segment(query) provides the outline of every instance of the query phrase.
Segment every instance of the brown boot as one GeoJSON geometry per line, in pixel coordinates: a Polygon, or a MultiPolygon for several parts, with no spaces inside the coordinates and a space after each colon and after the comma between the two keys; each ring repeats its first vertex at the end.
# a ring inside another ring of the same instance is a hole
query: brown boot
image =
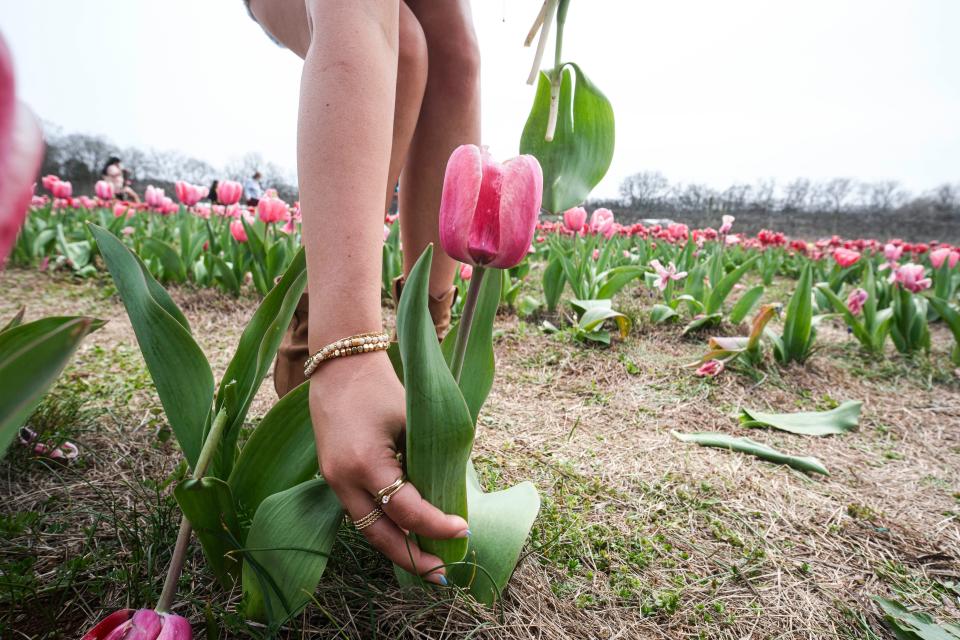
{"type": "Polygon", "coordinates": [[[297,305],[292,318],[291,323],[283,338],[277,353],[274,370],[274,384],[277,395],[281,398],[305,381],[303,373],[304,366],[309,354],[307,337],[308,321],[308,294],[304,291],[297,305]]]}
{"type": "MultiPolygon", "coordinates": [[[[438,339],[442,340],[446,333],[450,329],[452,307],[457,299],[458,289],[454,286],[452,286],[446,293],[439,297],[429,296],[428,301],[428,307],[437,333],[438,339]]],[[[393,289],[395,304],[399,305],[400,297],[405,280],[402,275],[393,280],[393,289]]],[[[396,339],[396,332],[394,331],[393,341],[396,339]]]]}

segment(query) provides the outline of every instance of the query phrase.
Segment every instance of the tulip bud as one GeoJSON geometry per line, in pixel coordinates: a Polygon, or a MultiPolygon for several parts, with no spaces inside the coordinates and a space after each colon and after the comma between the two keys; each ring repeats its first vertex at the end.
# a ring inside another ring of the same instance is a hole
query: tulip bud
{"type": "Polygon", "coordinates": [[[237,219],[230,223],[230,231],[232,235],[237,242],[244,243],[248,242],[248,236],[241,220],[237,219]]]}
{"type": "Polygon", "coordinates": [[[159,613],[151,609],[122,609],[109,615],[83,636],[82,640],[192,640],[192,631],[189,621],[180,616],[166,613],[159,613]]]}
{"type": "Polygon", "coordinates": [[[840,267],[845,268],[849,267],[856,263],[862,255],[856,251],[844,248],[837,248],[833,254],[833,258],[840,267]]]}
{"type": "Polygon", "coordinates": [[[608,208],[598,208],[592,213],[590,221],[590,232],[604,235],[608,240],[614,232],[614,215],[608,208]]]}
{"type": "Polygon", "coordinates": [[[54,184],[52,189],[53,195],[57,198],[66,199],[72,197],[72,184],[68,181],[59,181],[54,184]]]}
{"type": "Polygon", "coordinates": [[[724,370],[725,366],[723,362],[719,360],[713,359],[705,363],[697,369],[695,375],[702,377],[716,377],[724,370]]]}
{"type": "Polygon", "coordinates": [[[486,150],[473,145],[463,145],[454,150],[448,162],[445,174],[440,210],[440,243],[446,253],[452,258],[471,265],[505,269],[515,266],[524,258],[532,241],[542,201],[543,178],[539,162],[532,155],[522,155],[500,163],[493,159],[486,150]]]}
{"type": "Polygon", "coordinates": [[[583,227],[586,221],[587,213],[583,207],[574,207],[564,212],[563,217],[564,226],[569,230],[575,233],[579,232],[583,227]]]}
{"type": "Polygon", "coordinates": [[[113,185],[104,180],[100,180],[95,185],[95,192],[98,198],[102,200],[111,200],[114,196],[114,192],[113,185]]]}
{"type": "Polygon", "coordinates": [[[473,273],[473,267],[468,264],[461,264],[460,268],[459,273],[461,280],[465,281],[469,281],[472,277],[473,273]]]}
{"type": "Polygon", "coordinates": [[[242,185],[235,181],[226,180],[218,182],[217,193],[217,197],[220,203],[226,205],[233,205],[238,203],[242,195],[242,185]]]}
{"type": "Polygon", "coordinates": [[[282,200],[275,197],[268,196],[259,200],[257,207],[257,211],[260,218],[264,223],[273,223],[285,220],[288,216],[288,205],[282,200]]]}
{"type": "Polygon", "coordinates": [[[869,297],[868,293],[862,288],[853,289],[848,296],[846,304],[848,310],[854,315],[859,315],[862,310],[863,306],[869,297]]]}
{"type": "Polygon", "coordinates": [[[718,231],[722,235],[729,233],[735,220],[735,217],[730,215],[722,215],[722,223],[718,231]]]}

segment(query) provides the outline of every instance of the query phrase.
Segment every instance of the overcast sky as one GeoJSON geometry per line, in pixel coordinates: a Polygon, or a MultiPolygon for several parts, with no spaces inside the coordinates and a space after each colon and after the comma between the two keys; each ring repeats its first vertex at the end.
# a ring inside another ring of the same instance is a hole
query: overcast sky
{"type": "MultiPolygon", "coordinates": [[[[763,0],[572,0],[565,35],[565,58],[577,62],[610,99],[616,115],[617,143],[613,165],[595,195],[615,195],[623,176],[642,170],[661,170],[670,180],[722,187],[739,180],[850,177],[866,180],[896,179],[917,192],[960,177],[960,5],[959,0],[807,0],[798,3],[763,0]]],[[[295,131],[301,62],[295,55],[272,44],[248,17],[240,0],[3,0],[0,27],[13,52],[21,96],[41,118],[71,131],[103,134],[120,146],[134,145],[178,150],[220,166],[253,151],[290,170],[295,169],[295,131]]],[[[474,14],[483,60],[483,139],[498,157],[514,156],[534,91],[524,83],[534,52],[521,45],[541,0],[474,0],[474,14]]]]}

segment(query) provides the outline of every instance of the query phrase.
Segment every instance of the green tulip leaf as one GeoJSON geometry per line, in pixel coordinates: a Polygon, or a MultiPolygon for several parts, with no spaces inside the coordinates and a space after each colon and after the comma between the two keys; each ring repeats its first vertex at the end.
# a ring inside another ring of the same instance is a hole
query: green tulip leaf
{"type": "Polygon", "coordinates": [[[257,510],[245,543],[242,577],[245,614],[255,620],[278,624],[296,615],[310,600],[323,574],[340,525],[343,519],[343,511],[337,498],[323,479],[313,479],[266,498],[257,510]]]}
{"type": "MultiPolygon", "coordinates": [[[[222,377],[220,385],[221,390],[230,382],[235,382],[238,404],[236,411],[231,411],[213,470],[212,475],[224,478],[229,476],[234,461],[237,438],[252,401],[271,365],[306,285],[305,256],[301,248],[282,278],[264,298],[243,331],[236,350],[222,377]]],[[[222,392],[217,395],[215,410],[219,410],[225,403],[222,392]]]]}
{"type": "Polygon", "coordinates": [[[829,475],[828,471],[817,458],[811,456],[801,457],[785,454],[773,448],[745,437],[740,438],[721,433],[700,432],[686,434],[670,431],[674,437],[683,442],[692,442],[701,446],[721,448],[756,456],[764,460],[778,464],[784,464],[798,470],[829,475]]]}
{"type": "Polygon", "coordinates": [[[174,495],[184,515],[189,521],[200,542],[209,565],[221,586],[227,589],[232,588],[240,574],[240,563],[237,555],[229,553],[236,550],[235,542],[241,539],[240,528],[230,487],[220,479],[212,477],[182,481],[174,490],[174,495]]]}
{"type": "Polygon", "coordinates": [[[184,319],[174,303],[146,269],[141,261],[114,236],[97,225],[89,225],[127,311],[142,353],[168,420],[191,467],[196,463],[203,441],[204,433],[210,419],[213,400],[213,377],[208,361],[192,337],[184,319]]]}
{"type": "Polygon", "coordinates": [[[734,305],[730,313],[729,319],[731,323],[736,325],[741,323],[753,310],[759,302],[765,290],[761,284],[750,289],[741,296],[734,305]]]}
{"type": "Polygon", "coordinates": [[[873,599],[883,611],[885,621],[892,627],[894,634],[898,640],[960,640],[960,625],[947,622],[938,625],[934,618],[925,612],[911,612],[898,602],[873,595],[873,599]]]}
{"type": "Polygon", "coordinates": [[[714,314],[705,315],[695,318],[688,323],[683,329],[682,334],[685,335],[703,328],[720,324],[722,320],[722,315],[719,313],[712,313],[714,314]]]}
{"type": "Polygon", "coordinates": [[[662,323],[668,320],[679,318],[678,312],[669,306],[661,304],[655,304],[651,309],[650,317],[652,322],[656,324],[662,323]]]}
{"type": "Polygon", "coordinates": [[[163,274],[168,279],[178,282],[183,282],[186,278],[186,268],[180,256],[175,249],[168,244],[156,238],[149,237],[144,239],[143,244],[143,251],[146,256],[153,256],[158,260],[163,268],[163,274]]]}
{"type": "MultiPolygon", "coordinates": [[[[717,273],[714,277],[720,278],[713,284],[714,280],[711,278],[711,284],[713,288],[706,302],[705,311],[708,315],[721,312],[724,302],[736,284],[750,268],[751,269],[760,257],[759,254],[746,260],[731,272],[721,277],[717,273]]],[[[720,255],[718,253],[717,264],[719,265],[720,255]]]]}
{"type": "Polygon", "coordinates": [[[318,466],[313,429],[308,406],[309,384],[304,382],[278,401],[264,416],[243,447],[229,478],[229,483],[240,512],[253,515],[265,499],[274,494],[288,489],[308,480],[316,475],[318,466]]]}
{"type": "Polygon", "coordinates": [[[0,397],[0,457],[2,457],[18,430],[30,416],[48,390],[54,383],[84,337],[103,325],[102,321],[87,317],[51,317],[24,324],[19,324],[0,332],[0,388],[4,389],[0,397]]]}
{"type": "Polygon", "coordinates": [[[565,63],[549,73],[560,75],[559,107],[553,141],[545,140],[550,108],[551,78],[541,71],[533,105],[522,134],[520,144],[520,153],[536,156],[543,170],[543,208],[553,213],[559,213],[583,202],[607,172],[613,157],[615,133],[613,108],[607,98],[587,77],[579,66],[573,63],[565,63]]]}
{"type": "Polygon", "coordinates": [[[945,321],[954,337],[955,344],[952,353],[952,359],[954,364],[960,366],[960,312],[942,299],[935,297],[930,297],[929,302],[938,315],[945,321]]]}
{"type": "MultiPolygon", "coordinates": [[[[409,481],[419,490],[423,498],[444,512],[467,518],[466,468],[473,442],[474,426],[470,410],[444,359],[428,307],[428,284],[433,247],[429,245],[409,274],[398,307],[398,336],[403,365],[406,402],[406,462],[409,481]]],[[[449,563],[461,560],[466,552],[466,539],[440,540],[418,537],[419,547],[449,563]]],[[[499,285],[499,278],[490,278],[494,285],[499,285]]]]}
{"type": "Polygon", "coordinates": [[[551,313],[555,312],[566,282],[562,261],[556,257],[552,257],[548,263],[544,271],[542,282],[547,309],[551,313]]]}
{"type": "Polygon", "coordinates": [[[540,508],[540,500],[537,490],[531,482],[524,482],[504,490],[486,493],[482,489],[472,464],[470,463],[467,474],[468,501],[470,514],[469,521],[472,534],[464,561],[448,568],[447,576],[452,583],[468,590],[475,599],[491,606],[499,597],[513,573],[524,545],[540,508]]]}
{"type": "Polygon", "coordinates": [[[25,315],[26,307],[21,307],[15,315],[5,324],[1,330],[0,328],[0,333],[16,327],[21,325],[23,321],[25,315]]]}
{"type": "Polygon", "coordinates": [[[646,268],[644,267],[629,265],[615,267],[607,272],[604,284],[599,289],[597,297],[601,299],[607,299],[611,298],[633,280],[644,276],[646,272],[646,268]]]}
{"type": "Polygon", "coordinates": [[[781,414],[766,413],[747,408],[742,408],[739,418],[741,424],[750,427],[769,427],[799,435],[821,436],[847,433],[854,429],[858,426],[862,403],[858,401],[846,401],[831,411],[815,412],[801,412],[781,414]]]}
{"type": "MultiPolygon", "coordinates": [[[[459,386],[469,408],[474,425],[492,386],[495,372],[495,363],[492,336],[494,322],[500,299],[499,277],[501,270],[487,269],[482,281],[471,329],[466,348],[459,386]]],[[[459,322],[448,333],[440,347],[448,367],[452,361],[459,328],[459,322]]]]}

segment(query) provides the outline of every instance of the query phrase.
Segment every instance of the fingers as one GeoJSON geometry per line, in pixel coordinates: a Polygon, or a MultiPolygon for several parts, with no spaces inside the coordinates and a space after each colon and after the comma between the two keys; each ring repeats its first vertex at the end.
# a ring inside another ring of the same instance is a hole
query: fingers
{"type": "MultiPolygon", "coordinates": [[[[360,530],[367,540],[390,560],[405,570],[413,574],[422,576],[425,580],[441,585],[446,585],[445,570],[440,559],[433,555],[422,552],[413,540],[407,537],[388,516],[382,516],[373,524],[360,530]]],[[[338,492],[338,496],[346,509],[352,521],[357,521],[371,512],[375,507],[374,500],[368,492],[361,488],[351,488],[338,492]]]]}
{"type": "MultiPolygon", "coordinates": [[[[424,499],[416,488],[410,482],[406,482],[382,507],[387,516],[403,530],[434,539],[464,538],[469,535],[468,523],[461,517],[445,513],[424,499]]],[[[372,497],[402,476],[402,470],[398,462],[394,464],[385,464],[371,471],[365,488],[372,497]]]]}

